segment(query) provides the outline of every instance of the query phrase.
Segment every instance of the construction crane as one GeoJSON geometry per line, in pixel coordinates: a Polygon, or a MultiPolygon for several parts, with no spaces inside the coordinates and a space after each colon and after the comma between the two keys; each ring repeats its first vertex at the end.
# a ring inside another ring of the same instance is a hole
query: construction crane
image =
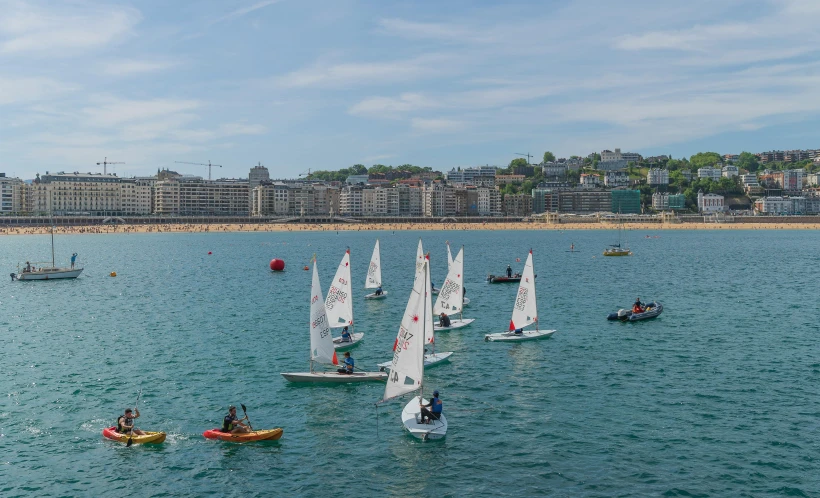
{"type": "Polygon", "coordinates": [[[207,163],[183,162],[185,161],[175,161],[175,163],[184,164],[195,165],[208,166],[209,176],[208,174],[208,178],[209,182],[212,179],[211,170],[212,167],[222,167],[222,165],[214,164],[212,164],[209,159],[209,162],[207,163]]]}
{"type": "Polygon", "coordinates": [[[527,163],[530,164],[531,164],[530,158],[535,156],[530,155],[529,153],[525,154],[521,153],[515,153],[515,155],[524,156],[522,157],[527,157],[527,163]]]}
{"type": "Polygon", "coordinates": [[[306,176],[306,179],[309,180],[311,179],[311,170],[310,168],[306,171],[308,172],[301,173],[299,174],[300,178],[302,176],[306,176]]]}
{"type": "Polygon", "coordinates": [[[103,162],[98,162],[95,164],[99,165],[103,165],[104,167],[104,174],[107,174],[107,165],[116,164],[125,164],[125,162],[116,162],[110,161],[112,162],[107,161],[107,157],[105,157],[103,162]]]}

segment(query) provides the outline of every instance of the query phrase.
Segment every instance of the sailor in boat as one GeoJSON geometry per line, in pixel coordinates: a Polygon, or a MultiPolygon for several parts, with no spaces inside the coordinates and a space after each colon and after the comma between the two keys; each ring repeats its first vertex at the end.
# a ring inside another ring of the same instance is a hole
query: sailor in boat
{"type": "Polygon", "coordinates": [[[74,269],[77,256],[79,255],[76,252],[72,254],[71,259],[71,269],[74,269]]]}
{"type": "Polygon", "coordinates": [[[226,433],[237,434],[250,432],[250,430],[242,421],[247,419],[247,415],[241,419],[237,417],[236,407],[232,405],[229,408],[229,414],[224,417],[221,431],[226,433]]]}
{"type": "Polygon", "coordinates": [[[343,368],[340,368],[336,371],[340,374],[350,375],[354,373],[355,363],[354,359],[351,357],[350,352],[345,352],[344,355],[343,368]]]}
{"type": "Polygon", "coordinates": [[[347,326],[346,325],[343,329],[341,336],[341,342],[351,342],[352,338],[347,326]]]}
{"type": "Polygon", "coordinates": [[[134,427],[134,420],[140,416],[138,408],[135,415],[129,407],[117,420],[117,427],[116,432],[122,434],[128,434],[132,433],[136,435],[144,435],[144,432],[134,427]]]}
{"type": "Polygon", "coordinates": [[[26,269],[25,267],[24,272],[32,272],[30,262],[27,261],[26,264],[26,269]]]}
{"type": "Polygon", "coordinates": [[[506,271],[507,276],[508,278],[512,278],[512,273],[513,273],[510,265],[508,265],[506,271]]]}
{"type": "Polygon", "coordinates": [[[379,285],[375,291],[374,295],[378,296],[383,294],[383,291],[381,285],[379,285]]]}
{"type": "Polygon", "coordinates": [[[420,402],[419,405],[421,409],[421,419],[422,423],[429,423],[433,420],[439,420],[442,414],[443,406],[441,399],[439,397],[439,393],[436,389],[433,393],[433,397],[426,405],[420,402]]]}
{"type": "Polygon", "coordinates": [[[439,323],[440,327],[450,327],[451,323],[449,316],[446,313],[442,312],[439,317],[439,323]]]}
{"type": "Polygon", "coordinates": [[[516,328],[518,329],[514,329],[513,333],[515,334],[513,335],[523,335],[523,328],[516,328]]]}
{"type": "Polygon", "coordinates": [[[639,297],[637,297],[632,309],[632,312],[636,314],[645,312],[645,308],[639,297]]]}

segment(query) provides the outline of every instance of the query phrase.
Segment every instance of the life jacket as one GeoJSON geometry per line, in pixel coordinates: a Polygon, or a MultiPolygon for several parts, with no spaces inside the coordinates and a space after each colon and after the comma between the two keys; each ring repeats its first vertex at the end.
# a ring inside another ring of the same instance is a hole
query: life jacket
{"type": "Polygon", "coordinates": [[[431,402],[432,406],[431,407],[431,412],[435,414],[441,414],[443,409],[443,405],[442,401],[438,398],[434,397],[431,402]]]}
{"type": "Polygon", "coordinates": [[[124,433],[125,428],[124,430],[122,423],[121,425],[121,420],[123,420],[126,426],[127,425],[133,427],[133,418],[128,418],[123,415],[122,415],[117,418],[116,427],[116,432],[119,433],[124,433]]]}
{"type": "Polygon", "coordinates": [[[632,312],[635,313],[642,313],[645,311],[640,305],[636,304],[633,307],[632,312]]]}
{"type": "Polygon", "coordinates": [[[235,425],[236,424],[232,423],[238,419],[232,417],[228,414],[223,420],[222,432],[230,432],[234,429],[235,425]],[[229,421],[230,418],[230,423],[229,421]]]}

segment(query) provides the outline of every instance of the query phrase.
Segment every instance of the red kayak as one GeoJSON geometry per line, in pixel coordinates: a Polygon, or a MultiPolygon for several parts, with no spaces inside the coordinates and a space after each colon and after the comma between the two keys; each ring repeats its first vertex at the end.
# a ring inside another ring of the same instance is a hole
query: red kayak
{"type": "Polygon", "coordinates": [[[213,429],[205,431],[203,434],[204,438],[232,442],[270,441],[277,440],[283,435],[283,429],[279,428],[275,429],[265,430],[261,430],[245,433],[232,434],[227,432],[224,432],[220,429],[213,429]]]}

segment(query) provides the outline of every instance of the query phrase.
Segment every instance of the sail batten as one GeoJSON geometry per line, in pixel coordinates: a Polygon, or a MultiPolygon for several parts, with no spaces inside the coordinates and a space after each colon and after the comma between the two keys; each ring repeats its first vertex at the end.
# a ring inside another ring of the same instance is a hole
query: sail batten
{"type": "Polygon", "coordinates": [[[329,289],[325,304],[328,319],[331,328],[335,328],[353,325],[353,306],[351,282],[350,253],[348,249],[342,259],[329,289]]]}
{"type": "Polygon", "coordinates": [[[530,251],[521,277],[517,296],[515,301],[509,328],[511,331],[538,322],[535,286],[535,281],[532,258],[532,251],[530,251]]]}

